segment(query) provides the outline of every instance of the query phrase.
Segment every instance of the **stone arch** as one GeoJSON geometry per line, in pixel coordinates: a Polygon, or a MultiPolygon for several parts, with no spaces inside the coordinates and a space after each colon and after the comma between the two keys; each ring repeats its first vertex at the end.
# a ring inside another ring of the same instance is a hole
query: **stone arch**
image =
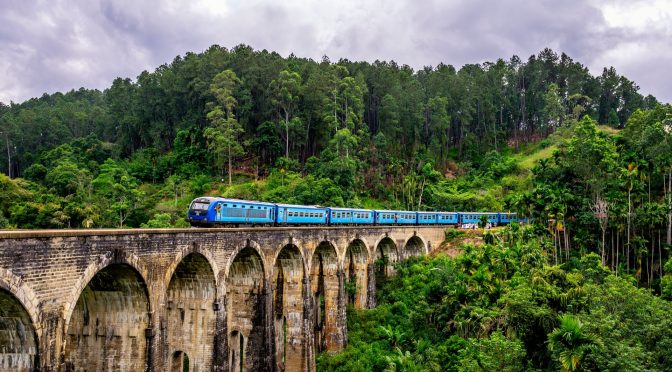
{"type": "Polygon", "coordinates": [[[182,263],[183,259],[188,256],[195,253],[203,257],[208,263],[215,277],[216,284],[219,284],[219,278],[217,274],[220,272],[217,262],[209,250],[199,248],[194,241],[194,243],[187,246],[180,250],[175,256],[167,268],[164,277],[164,283],[169,283],[178,265],[182,263]]]}
{"type": "MultiPolygon", "coordinates": [[[[129,265],[135,272],[139,274],[143,282],[147,284],[148,270],[135,254],[118,250],[116,251],[109,251],[104,254],[97,257],[95,261],[89,264],[74,286],[64,306],[63,314],[65,321],[65,329],[67,329],[75,306],[83,291],[93,277],[110,265],[117,263],[121,263],[129,265]]],[[[152,298],[150,288],[145,288],[148,294],[148,298],[152,298]]],[[[150,300],[149,307],[149,313],[154,309],[153,305],[150,300]]]]}
{"type": "Polygon", "coordinates": [[[64,349],[64,361],[66,370],[143,370],[147,367],[148,336],[146,331],[150,326],[150,302],[146,282],[140,272],[129,264],[117,258],[95,274],[82,290],[67,322],[64,349]]]}
{"type": "Polygon", "coordinates": [[[228,363],[232,370],[237,370],[233,367],[242,366],[244,370],[267,370],[265,359],[268,353],[266,339],[267,315],[266,280],[264,262],[259,250],[249,245],[241,249],[237,249],[226,269],[226,325],[229,350],[228,363]]]}
{"type": "Polygon", "coordinates": [[[305,263],[301,250],[295,245],[291,243],[286,245],[279,250],[273,265],[272,277],[273,315],[275,333],[276,357],[277,370],[297,371],[305,369],[305,340],[303,332],[304,308],[303,289],[305,273],[305,263]]]}
{"type": "Polygon", "coordinates": [[[37,298],[31,287],[27,286],[21,278],[15,275],[12,271],[0,268],[0,289],[4,289],[16,298],[27,312],[34,327],[39,330],[40,321],[37,298]]]}
{"type": "Polygon", "coordinates": [[[366,243],[361,238],[356,238],[349,243],[345,253],[344,261],[342,266],[344,271],[345,289],[345,293],[348,303],[360,309],[367,307],[368,281],[368,274],[369,254],[366,243]]]}
{"type": "Polygon", "coordinates": [[[382,282],[382,279],[395,273],[394,264],[400,260],[399,251],[396,243],[390,237],[386,236],[375,245],[375,252],[373,255],[375,271],[377,278],[376,282],[378,283],[382,282]]]}
{"type": "Polygon", "coordinates": [[[427,254],[427,245],[424,239],[419,236],[414,234],[405,242],[404,247],[404,252],[403,257],[414,257],[423,255],[427,254]]]}
{"type": "MultiPolygon", "coordinates": [[[[245,246],[236,247],[231,253],[226,261],[224,272],[220,271],[218,284],[220,288],[225,285],[226,280],[221,278],[229,278],[231,268],[234,261],[238,255],[241,251],[249,249],[253,250],[256,255],[261,259],[261,268],[264,278],[268,278],[268,270],[265,265],[266,257],[263,252],[259,244],[255,240],[247,239],[245,246]]],[[[222,289],[222,294],[226,291],[222,289]]]]}
{"type": "Polygon", "coordinates": [[[313,297],[314,305],[314,339],[316,351],[335,350],[339,349],[342,343],[340,331],[338,327],[339,283],[339,269],[338,252],[335,246],[329,242],[323,241],[317,247],[312,255],[311,262],[311,270],[310,274],[311,278],[311,293],[313,297]]]}
{"type": "Polygon", "coordinates": [[[171,355],[180,352],[184,355],[180,358],[170,360],[171,366],[188,360],[189,370],[201,370],[206,371],[211,369],[214,342],[215,320],[214,304],[216,300],[217,290],[215,273],[208,260],[202,253],[193,252],[186,255],[176,267],[168,285],[165,298],[165,321],[168,346],[166,351],[171,355]]]}
{"type": "Polygon", "coordinates": [[[11,292],[4,281],[0,281],[0,370],[25,371],[27,372],[39,369],[40,365],[39,343],[36,329],[32,317],[20,299],[11,292]]]}

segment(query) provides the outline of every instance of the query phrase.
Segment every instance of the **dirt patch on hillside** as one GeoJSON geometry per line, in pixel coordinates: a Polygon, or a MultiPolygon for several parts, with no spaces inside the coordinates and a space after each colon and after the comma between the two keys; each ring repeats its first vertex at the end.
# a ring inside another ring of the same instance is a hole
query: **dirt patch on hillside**
{"type": "Polygon", "coordinates": [[[460,229],[449,229],[446,233],[446,239],[441,243],[437,249],[433,250],[430,254],[431,258],[440,254],[444,254],[450,257],[455,257],[462,253],[461,247],[466,244],[479,245],[484,245],[483,237],[483,233],[482,229],[470,229],[466,230],[460,229]]]}

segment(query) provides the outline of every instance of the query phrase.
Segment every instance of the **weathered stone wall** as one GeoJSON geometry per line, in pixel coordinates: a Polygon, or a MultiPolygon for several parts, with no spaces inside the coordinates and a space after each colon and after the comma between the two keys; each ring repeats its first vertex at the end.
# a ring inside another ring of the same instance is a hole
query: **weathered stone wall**
{"type": "Polygon", "coordinates": [[[173,369],[188,358],[190,370],[278,370],[314,370],[314,353],[322,350],[337,351],[346,345],[345,309],[352,280],[356,281],[354,303],[358,307],[375,306],[375,262],[383,251],[392,261],[428,251],[443,239],[444,229],[439,227],[385,227],[303,228],[43,231],[0,232],[0,300],[7,311],[0,313],[0,370],[9,362],[27,371],[37,364],[45,371],[110,369],[163,371],[173,369]],[[13,332],[11,324],[25,330],[13,332]]]}

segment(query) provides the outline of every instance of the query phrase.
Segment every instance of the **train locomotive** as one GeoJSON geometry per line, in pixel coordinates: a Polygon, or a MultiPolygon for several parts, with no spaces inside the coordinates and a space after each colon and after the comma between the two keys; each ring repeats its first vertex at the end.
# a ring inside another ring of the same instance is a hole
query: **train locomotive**
{"type": "Polygon", "coordinates": [[[476,226],[483,215],[487,216],[488,222],[491,226],[504,225],[513,222],[526,222],[518,217],[516,213],[494,212],[450,212],[428,211],[374,210],[352,208],[310,206],[272,203],[215,197],[198,197],[191,202],[188,212],[188,221],[193,226],[205,227],[250,225],[255,226],[289,226],[312,225],[337,226],[346,225],[435,225],[476,226]]]}

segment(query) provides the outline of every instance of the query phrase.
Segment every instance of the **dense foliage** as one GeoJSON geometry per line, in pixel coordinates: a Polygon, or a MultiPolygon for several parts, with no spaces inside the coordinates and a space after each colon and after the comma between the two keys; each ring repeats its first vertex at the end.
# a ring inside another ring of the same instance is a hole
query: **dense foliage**
{"type": "Polygon", "coordinates": [[[554,263],[568,260],[574,251],[594,251],[600,255],[602,264],[607,265],[616,272],[633,272],[639,280],[655,286],[662,275],[665,258],[672,242],[672,211],[670,207],[672,190],[672,107],[668,105],[645,111],[637,111],[630,117],[625,128],[614,136],[598,130],[595,121],[586,116],[572,127],[571,136],[561,143],[551,158],[540,161],[534,169],[533,189],[510,200],[511,204],[516,206],[549,230],[555,240],[554,263]]]}
{"type": "Polygon", "coordinates": [[[669,316],[672,304],[638,288],[631,277],[620,277],[600,264],[600,257],[593,253],[572,259],[561,265],[552,265],[552,242],[541,239],[533,227],[523,228],[513,226],[495,234],[494,244],[476,247],[467,244],[455,260],[443,255],[412,260],[398,266],[398,275],[383,286],[378,295],[378,305],[375,309],[359,311],[349,308],[348,319],[349,346],[343,352],[332,356],[325,354],[318,356],[319,370],[354,371],[424,371],[462,370],[467,371],[580,370],[619,370],[646,371],[669,370],[672,366],[669,349],[672,345],[672,321],[669,316]]]}

